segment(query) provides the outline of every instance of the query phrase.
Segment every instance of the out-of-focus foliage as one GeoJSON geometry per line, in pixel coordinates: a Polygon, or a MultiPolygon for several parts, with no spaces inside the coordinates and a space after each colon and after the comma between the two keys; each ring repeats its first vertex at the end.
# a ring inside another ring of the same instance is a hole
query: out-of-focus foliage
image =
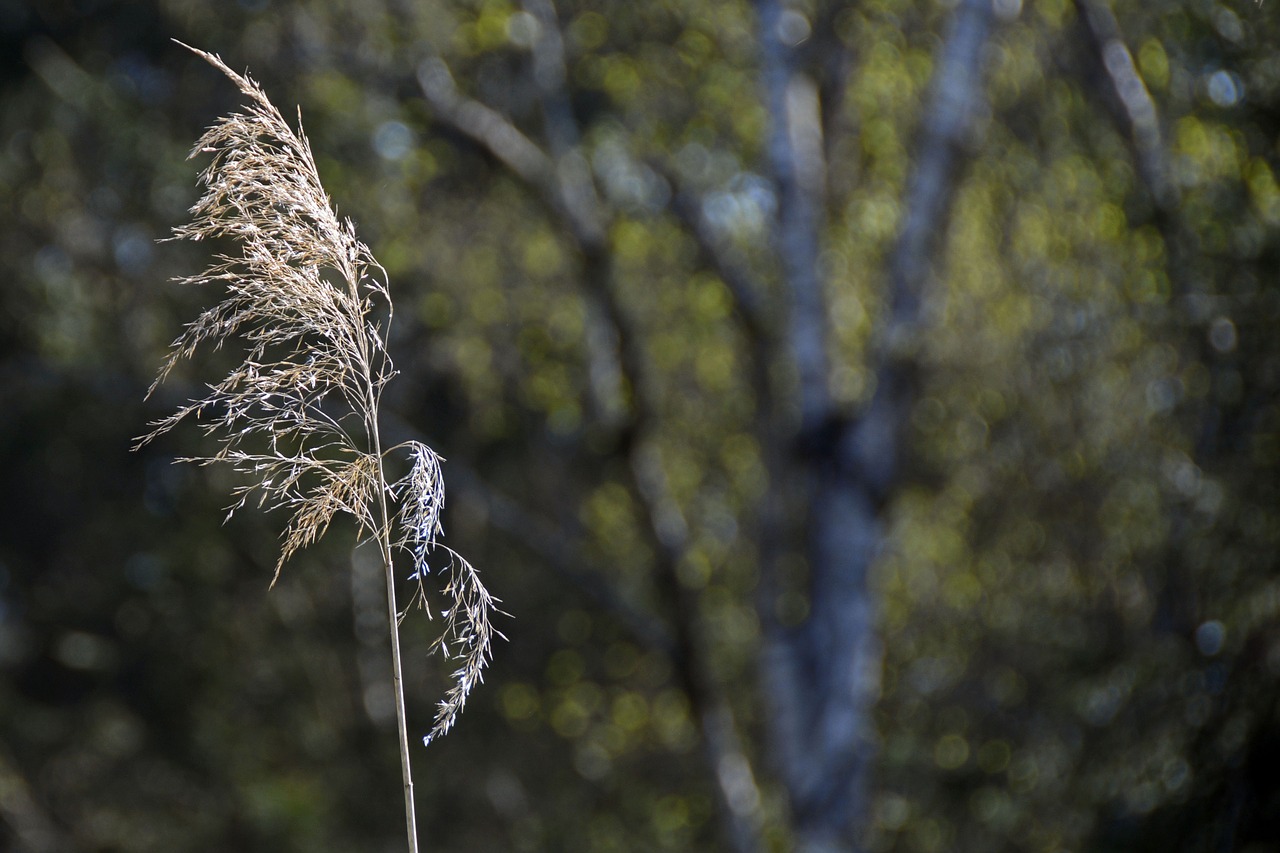
{"type": "MultiPolygon", "coordinates": [[[[522,6],[505,0],[0,3],[0,471],[0,849],[118,851],[399,849],[401,801],[377,560],[337,529],[268,594],[277,520],[242,515],[220,528],[223,474],[167,464],[201,450],[199,435],[171,435],[141,456],[127,450],[148,419],[199,393],[189,371],[152,408],[141,403],[154,366],[184,319],[212,300],[165,283],[204,265],[203,247],[158,243],[197,197],[189,144],[236,100],[226,81],[167,40],[175,36],[250,69],[279,105],[299,103],[325,185],[388,271],[399,314],[390,347],[402,372],[384,406],[448,457],[450,535],[517,617],[457,731],[415,758],[420,821],[430,850],[696,850],[716,847],[718,817],[697,718],[669,650],[677,610],[660,578],[632,463],[661,474],[672,502],[656,526],[687,531],[677,581],[697,605],[687,616],[741,727],[762,788],[752,810],[774,850],[789,848],[786,798],[770,775],[757,673],[758,502],[768,489],[750,347],[730,293],[675,210],[677,190],[694,195],[723,252],[761,279],[766,307],[778,304],[755,15],[747,4],[714,2],[558,3],[569,97],[586,156],[560,162],[600,188],[604,250],[590,255],[547,199],[428,107],[418,76],[446,64],[460,93],[492,107],[539,144],[556,145],[528,54],[543,25],[522,6]],[[642,389],[628,387],[593,291],[603,258],[644,365],[642,389]],[[627,416],[638,393],[655,406],[635,455],[627,416]]],[[[1157,106],[1174,203],[1154,199],[1071,2],[999,2],[984,113],[937,265],[907,472],[887,510],[891,541],[873,578],[885,651],[876,776],[865,843],[871,850],[1268,850],[1280,831],[1273,767],[1280,752],[1280,493],[1280,7],[1241,0],[1117,4],[1118,25],[1157,106]]],[[[792,5],[794,37],[848,57],[840,108],[825,119],[827,229],[822,235],[833,336],[832,393],[854,409],[875,391],[866,349],[884,312],[884,260],[901,225],[922,106],[953,3],[868,1],[792,5]]],[[[405,623],[410,723],[425,732],[446,671],[424,657],[434,626],[405,623]]],[[[798,625],[810,608],[799,584],[778,616],[798,625]]]]}

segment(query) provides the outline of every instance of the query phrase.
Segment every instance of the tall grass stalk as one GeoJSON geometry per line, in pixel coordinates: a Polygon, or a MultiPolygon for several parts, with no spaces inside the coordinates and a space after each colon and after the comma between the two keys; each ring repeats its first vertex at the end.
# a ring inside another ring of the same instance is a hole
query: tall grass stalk
{"type": "Polygon", "coordinates": [[[216,349],[233,342],[244,352],[241,363],[200,397],[153,424],[138,448],[190,418],[221,445],[214,455],[181,459],[203,465],[225,462],[247,476],[227,516],[249,503],[290,512],[272,585],[291,556],[322,537],[339,511],[353,516],[363,539],[376,543],[385,570],[396,706],[410,851],[417,852],[418,843],[399,636],[400,621],[414,604],[431,615],[426,585],[430,555],[443,554],[444,629],[430,649],[458,662],[451,686],[440,701],[426,743],[450,730],[488,661],[495,632],[489,621],[497,605],[468,561],[439,543],[444,490],[439,457],[426,445],[414,440],[384,449],[379,431],[379,406],[384,388],[396,372],[385,345],[393,311],[385,272],[356,234],[350,219],[339,219],[323,188],[301,120],[295,133],[256,82],[231,70],[218,56],[184,45],[225,74],[248,99],[247,111],[222,118],[201,137],[190,156],[213,155],[200,177],[205,192],[192,209],[190,223],[174,229],[174,239],[230,238],[234,250],[218,254],[204,272],[179,281],[221,288],[222,300],[204,311],[179,335],[148,396],[181,360],[191,357],[203,343],[216,349]],[[396,604],[395,551],[408,553],[417,587],[403,612],[396,604]],[[385,466],[395,458],[407,472],[389,481],[385,466]]]}

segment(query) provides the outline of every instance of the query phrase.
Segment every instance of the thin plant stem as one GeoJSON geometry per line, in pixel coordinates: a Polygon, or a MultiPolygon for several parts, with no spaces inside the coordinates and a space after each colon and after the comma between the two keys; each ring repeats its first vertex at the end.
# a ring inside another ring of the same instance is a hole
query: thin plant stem
{"type": "MultiPolygon", "coordinates": [[[[418,853],[418,833],[403,683],[403,673],[399,631],[400,615],[396,599],[394,561],[392,551],[391,525],[386,496],[386,488],[378,489],[379,532],[377,538],[385,576],[392,661],[392,675],[404,793],[409,853],[418,853]]],[[[376,461],[377,476],[379,483],[386,483],[378,418],[378,399],[371,376],[365,384],[369,417],[366,424],[376,461]]]]}
{"type": "MultiPolygon", "coordinates": [[[[399,630],[400,616],[396,601],[394,563],[391,548],[390,524],[385,491],[380,490],[378,496],[381,528],[378,540],[384,566],[387,594],[392,661],[392,675],[395,700],[409,848],[410,853],[418,853],[418,834],[404,692],[399,630]]],[[[382,469],[382,458],[378,430],[373,430],[374,453],[378,458],[378,473],[380,481],[385,482],[382,469]]]]}

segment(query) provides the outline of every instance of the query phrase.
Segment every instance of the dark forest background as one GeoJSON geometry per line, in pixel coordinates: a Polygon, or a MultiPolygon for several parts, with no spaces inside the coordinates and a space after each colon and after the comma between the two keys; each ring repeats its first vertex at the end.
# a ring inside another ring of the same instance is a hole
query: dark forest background
{"type": "MultiPolygon", "coordinates": [[[[170,464],[212,446],[192,428],[131,454],[132,438],[218,376],[228,354],[204,354],[143,402],[169,341],[217,295],[170,283],[204,267],[214,246],[156,242],[187,217],[202,161],[184,159],[201,130],[240,104],[229,81],[169,39],[201,46],[254,75],[288,117],[298,104],[328,191],[388,271],[398,317],[390,347],[401,371],[385,401],[396,433],[424,439],[446,457],[448,544],[466,555],[511,614],[485,683],[450,736],[414,753],[419,815],[426,850],[1280,851],[1280,471],[1280,3],[949,0],[579,2],[574,0],[1,1],[0,17],[0,851],[334,851],[403,849],[403,818],[380,568],[346,525],[298,556],[268,593],[283,519],[245,511],[222,523],[236,480],[226,471],[170,464]]],[[[404,624],[410,728],[425,731],[451,668],[425,654],[439,624],[412,613],[404,624]]]]}

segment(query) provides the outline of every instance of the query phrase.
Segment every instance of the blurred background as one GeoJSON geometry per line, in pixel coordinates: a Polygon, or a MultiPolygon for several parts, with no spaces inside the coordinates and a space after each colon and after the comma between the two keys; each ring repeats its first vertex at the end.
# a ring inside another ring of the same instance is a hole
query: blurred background
{"type": "MultiPolygon", "coordinates": [[[[247,510],[222,523],[236,480],[225,470],[171,464],[213,446],[191,427],[131,454],[133,436],[220,376],[227,354],[203,353],[143,400],[170,340],[217,295],[170,282],[207,264],[209,246],[158,242],[186,218],[203,161],[184,159],[201,130],[239,104],[233,85],[170,38],[199,46],[252,73],[288,118],[298,104],[327,189],[387,270],[398,309],[390,347],[400,369],[385,405],[397,432],[425,439],[447,459],[446,542],[469,558],[510,613],[486,681],[449,737],[414,753],[419,818],[426,850],[1279,851],[1280,484],[1280,3],[1240,0],[1130,3],[943,0],[580,2],[576,0],[153,0],[0,0],[0,851],[329,851],[405,849],[381,569],[345,522],[294,559],[268,593],[283,519],[247,510]]],[[[451,667],[426,653],[438,625],[414,613],[403,622],[410,729],[425,732],[451,667]]]]}

